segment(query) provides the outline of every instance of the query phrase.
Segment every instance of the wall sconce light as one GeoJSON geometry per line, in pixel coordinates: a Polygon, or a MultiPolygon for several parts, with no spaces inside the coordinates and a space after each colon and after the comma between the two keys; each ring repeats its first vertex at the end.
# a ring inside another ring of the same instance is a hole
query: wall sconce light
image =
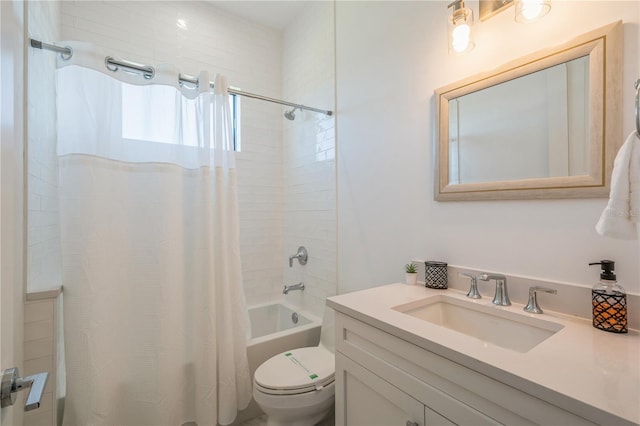
{"type": "Polygon", "coordinates": [[[522,23],[526,23],[534,21],[544,16],[551,10],[551,0],[479,0],[479,13],[481,21],[485,21],[515,3],[515,21],[522,23]]]}
{"type": "Polygon", "coordinates": [[[449,53],[460,54],[466,53],[473,49],[475,45],[473,41],[473,13],[471,9],[465,7],[464,0],[455,0],[446,7],[452,8],[452,13],[448,18],[448,26],[447,24],[448,37],[449,53]]]}

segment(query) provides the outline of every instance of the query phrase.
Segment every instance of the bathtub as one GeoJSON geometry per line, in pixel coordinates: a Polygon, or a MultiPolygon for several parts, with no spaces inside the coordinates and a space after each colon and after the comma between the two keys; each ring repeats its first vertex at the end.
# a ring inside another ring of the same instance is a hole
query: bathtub
{"type": "Polygon", "coordinates": [[[259,344],[262,342],[277,339],[281,337],[304,332],[318,326],[319,320],[306,313],[300,311],[291,306],[279,303],[261,305],[252,307],[248,309],[251,329],[251,338],[248,343],[249,346],[259,344]]]}
{"type": "Polygon", "coordinates": [[[284,303],[271,303],[248,308],[251,330],[251,336],[247,343],[247,347],[249,362],[252,372],[264,361],[281,352],[300,347],[313,346],[319,344],[321,321],[309,314],[284,303]]]}
{"type": "MultiPolygon", "coordinates": [[[[250,370],[252,378],[256,369],[265,361],[277,354],[292,349],[318,345],[320,338],[321,320],[292,306],[282,303],[277,302],[249,307],[248,311],[251,329],[251,335],[247,343],[247,353],[250,370]]],[[[248,408],[240,412],[233,424],[236,425],[263,414],[253,399],[248,408]]]]}

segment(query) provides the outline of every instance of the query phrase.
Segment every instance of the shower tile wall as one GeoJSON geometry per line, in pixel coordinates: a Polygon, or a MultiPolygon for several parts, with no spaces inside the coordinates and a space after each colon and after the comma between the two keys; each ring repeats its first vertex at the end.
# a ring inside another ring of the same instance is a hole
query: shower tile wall
{"type": "MultiPolygon", "coordinates": [[[[57,189],[57,165],[55,149],[56,133],[55,57],[52,53],[34,49],[28,49],[28,96],[27,100],[28,118],[27,140],[28,160],[28,250],[27,291],[31,292],[47,289],[61,285],[60,243],[57,189]]],[[[28,11],[28,32],[30,37],[42,40],[59,40],[59,3],[53,2],[36,1],[27,3],[28,11]]]]}
{"type": "MultiPolygon", "coordinates": [[[[284,181],[285,259],[296,251],[299,245],[304,245],[309,251],[309,261],[304,267],[294,262],[294,268],[285,267],[285,280],[287,284],[303,281],[306,286],[305,292],[293,292],[284,297],[321,317],[326,297],[334,295],[336,290],[336,241],[335,118],[312,112],[296,112],[296,120],[285,122],[284,181]]],[[[335,110],[334,21],[334,2],[309,2],[309,4],[285,30],[283,36],[283,96],[296,102],[324,109],[335,110]]]]}
{"type": "MultiPolygon", "coordinates": [[[[61,8],[61,27],[62,39],[91,42],[111,50],[115,56],[143,63],[173,63],[184,73],[196,74],[202,69],[227,75],[231,85],[247,91],[277,98],[282,96],[282,82],[281,31],[253,23],[201,2],[118,2],[64,1],[61,8]],[[177,26],[179,18],[186,24],[186,30],[177,26]]],[[[240,227],[243,274],[248,302],[252,304],[279,297],[283,278],[282,147],[282,106],[247,98],[241,98],[241,151],[238,156],[240,227]]]]}

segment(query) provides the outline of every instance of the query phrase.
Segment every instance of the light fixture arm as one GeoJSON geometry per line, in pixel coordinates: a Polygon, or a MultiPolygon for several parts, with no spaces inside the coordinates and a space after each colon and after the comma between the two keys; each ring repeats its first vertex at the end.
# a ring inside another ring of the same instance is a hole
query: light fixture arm
{"type": "Polygon", "coordinates": [[[522,23],[531,22],[539,19],[546,15],[551,10],[551,0],[479,0],[479,17],[480,21],[485,21],[511,6],[515,5],[515,20],[522,23]]]}
{"type": "Polygon", "coordinates": [[[452,18],[454,25],[465,21],[468,16],[468,12],[464,4],[464,0],[455,0],[446,7],[452,8],[452,18]]]}

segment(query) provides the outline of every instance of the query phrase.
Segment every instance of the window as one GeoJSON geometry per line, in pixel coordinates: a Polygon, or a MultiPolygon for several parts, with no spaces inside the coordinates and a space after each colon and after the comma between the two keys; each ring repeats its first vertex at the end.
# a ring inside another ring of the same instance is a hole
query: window
{"type": "MultiPolygon", "coordinates": [[[[199,137],[196,122],[196,100],[186,99],[173,87],[160,85],[142,86],[122,84],[122,136],[127,139],[172,144],[180,144],[188,146],[198,146],[199,137]]],[[[231,94],[229,98],[232,120],[232,134],[234,151],[240,151],[240,102],[237,95],[231,94]]]]}

